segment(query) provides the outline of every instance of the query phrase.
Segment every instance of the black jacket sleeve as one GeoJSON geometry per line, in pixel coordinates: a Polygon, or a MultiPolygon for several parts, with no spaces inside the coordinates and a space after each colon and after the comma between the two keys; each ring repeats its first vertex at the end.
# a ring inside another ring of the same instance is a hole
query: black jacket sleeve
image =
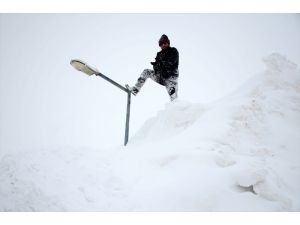
{"type": "Polygon", "coordinates": [[[151,61],[151,63],[153,66],[153,68],[156,74],[160,69],[161,67],[161,61],[159,59],[159,54],[161,53],[157,52],[157,54],[155,58],[155,62],[153,64],[151,61]]]}

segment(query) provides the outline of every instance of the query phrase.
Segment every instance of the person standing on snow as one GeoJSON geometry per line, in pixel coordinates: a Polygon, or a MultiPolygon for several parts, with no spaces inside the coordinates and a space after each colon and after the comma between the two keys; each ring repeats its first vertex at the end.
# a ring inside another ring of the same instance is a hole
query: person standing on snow
{"type": "Polygon", "coordinates": [[[172,102],[174,100],[177,98],[178,86],[178,79],[179,73],[178,69],[179,61],[179,54],[176,48],[170,46],[170,41],[167,35],[163,34],[159,40],[159,45],[162,50],[156,54],[155,62],[150,62],[153,66],[153,70],[149,69],[146,69],[142,72],[135,85],[131,87],[127,85],[126,86],[131,92],[132,94],[137,95],[147,79],[150,78],[159,84],[165,86],[172,102]]]}

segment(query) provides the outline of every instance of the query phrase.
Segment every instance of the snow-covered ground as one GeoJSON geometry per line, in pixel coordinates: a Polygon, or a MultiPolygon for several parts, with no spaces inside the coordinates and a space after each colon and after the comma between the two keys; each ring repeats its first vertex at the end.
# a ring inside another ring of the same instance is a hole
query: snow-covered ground
{"type": "Polygon", "coordinates": [[[296,64],[291,62],[281,55],[275,53],[263,59],[266,66],[266,71],[253,77],[232,94],[217,101],[206,104],[192,103],[181,99],[168,104],[153,117],[148,120],[130,140],[126,147],[120,146],[106,149],[88,148],[45,148],[38,151],[0,152],[0,211],[300,211],[300,74],[296,64]]]}

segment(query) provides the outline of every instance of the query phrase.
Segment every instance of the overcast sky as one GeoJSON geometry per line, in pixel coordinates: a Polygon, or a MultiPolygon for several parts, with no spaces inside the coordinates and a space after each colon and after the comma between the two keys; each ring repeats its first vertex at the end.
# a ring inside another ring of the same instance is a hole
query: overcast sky
{"type": "MultiPolygon", "coordinates": [[[[79,147],[83,146],[96,147],[122,145],[125,126],[126,95],[120,90],[98,77],[89,77],[73,69],[69,63],[72,58],[79,58],[98,68],[103,73],[121,84],[134,84],[140,73],[146,68],[151,68],[150,61],[153,61],[157,51],[159,51],[158,40],[162,34],[168,34],[172,46],[178,49],[180,56],[179,98],[187,101],[205,103],[218,99],[230,93],[252,76],[263,71],[264,67],[261,58],[275,52],[279,52],[295,63],[300,64],[300,14],[0,14],[0,150],[57,147],[79,147]]],[[[149,79],[137,97],[132,97],[131,136],[139,128],[144,121],[163,108],[169,99],[165,89],[149,79]]]]}

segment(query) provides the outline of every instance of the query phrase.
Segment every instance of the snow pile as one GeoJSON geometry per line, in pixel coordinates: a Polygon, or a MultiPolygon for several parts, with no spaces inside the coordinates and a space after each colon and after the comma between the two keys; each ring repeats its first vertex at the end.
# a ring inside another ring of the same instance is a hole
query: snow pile
{"type": "Polygon", "coordinates": [[[100,151],[95,149],[72,149],[42,150],[38,153],[34,152],[25,152],[18,154],[1,155],[0,170],[0,209],[6,211],[29,211],[34,210],[43,211],[54,210],[79,211],[300,211],[300,150],[300,74],[296,65],[280,55],[275,53],[264,59],[267,68],[265,72],[254,77],[229,96],[207,105],[195,104],[180,100],[166,104],[165,109],[158,112],[156,116],[148,120],[130,140],[128,146],[100,151]]]}
{"type": "Polygon", "coordinates": [[[167,103],[164,110],[159,111],[156,116],[146,121],[142,127],[136,135],[132,138],[131,143],[134,142],[144,141],[146,140],[151,141],[159,139],[164,139],[168,137],[171,137],[179,133],[187,128],[195,122],[203,112],[204,108],[199,104],[192,104],[186,101],[175,100],[174,102],[167,103]]]}
{"type": "Polygon", "coordinates": [[[158,154],[157,158],[161,160],[160,163],[173,169],[178,168],[178,175],[169,170],[169,175],[177,180],[172,185],[167,183],[165,187],[158,187],[155,193],[164,192],[154,201],[158,202],[161,197],[167,198],[167,202],[177,201],[165,208],[161,204],[162,210],[223,210],[300,210],[300,196],[298,192],[300,185],[300,153],[299,149],[300,143],[300,75],[296,65],[280,55],[275,53],[264,59],[267,69],[264,73],[255,76],[242,87],[230,96],[206,106],[188,104],[184,102],[178,102],[166,105],[166,109],[158,113],[157,117],[150,119],[136,136],[143,144],[137,152],[152,151],[151,156],[158,154]],[[158,137],[164,137],[153,145],[144,142],[158,137]],[[167,140],[163,140],[167,133],[177,133],[167,140]],[[173,194],[172,189],[177,192],[181,189],[181,194],[173,194]],[[186,196],[192,195],[191,200],[186,196]]]}

